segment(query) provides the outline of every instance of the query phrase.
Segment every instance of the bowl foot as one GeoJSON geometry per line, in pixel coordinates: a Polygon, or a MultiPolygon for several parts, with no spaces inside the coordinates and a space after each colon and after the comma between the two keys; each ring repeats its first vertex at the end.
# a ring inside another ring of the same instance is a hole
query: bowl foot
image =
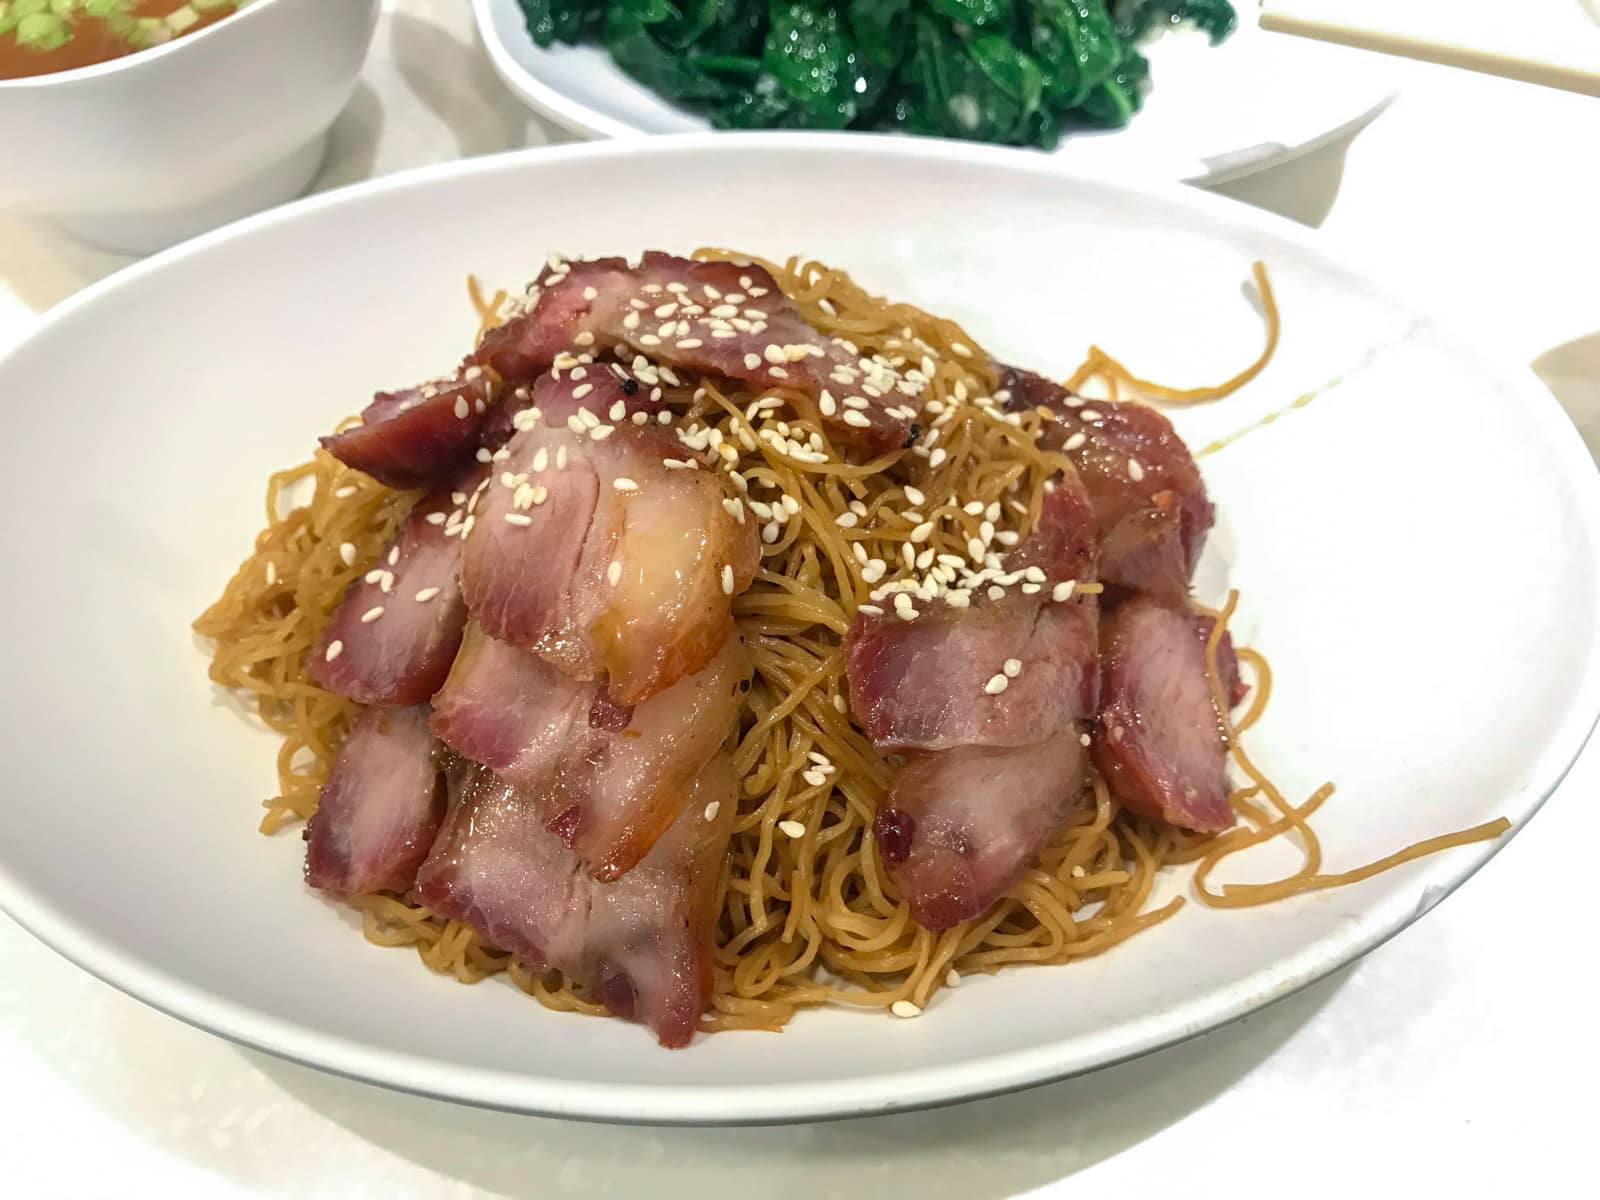
{"type": "Polygon", "coordinates": [[[299,196],[310,184],[323,162],[328,142],[327,131],[222,192],[191,206],[129,212],[51,214],[50,219],[75,237],[98,247],[129,254],[148,254],[253,213],[281,204],[299,196]]]}

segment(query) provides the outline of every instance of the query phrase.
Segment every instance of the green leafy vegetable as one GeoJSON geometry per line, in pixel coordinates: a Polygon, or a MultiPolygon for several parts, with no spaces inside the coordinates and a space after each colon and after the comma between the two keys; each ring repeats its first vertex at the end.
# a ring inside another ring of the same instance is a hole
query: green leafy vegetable
{"type": "Polygon", "coordinates": [[[1237,20],[1229,0],[519,0],[536,44],[601,42],[626,72],[669,99],[706,114],[718,128],[888,129],[1050,149],[1071,128],[1123,125],[1138,111],[1149,86],[1149,64],[1137,48],[1141,38],[1170,24],[1191,23],[1216,43],[1231,33],[1237,20]]]}

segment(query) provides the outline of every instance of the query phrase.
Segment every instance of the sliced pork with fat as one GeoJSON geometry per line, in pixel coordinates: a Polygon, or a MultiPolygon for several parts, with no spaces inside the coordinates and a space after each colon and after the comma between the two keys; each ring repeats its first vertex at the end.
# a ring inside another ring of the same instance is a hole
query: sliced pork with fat
{"type": "MultiPolygon", "coordinates": [[[[1219,832],[1232,826],[1236,818],[1228,798],[1225,745],[1206,669],[1205,648],[1212,621],[1136,596],[1123,603],[1101,624],[1102,708],[1093,746],[1094,762],[1121,803],[1134,812],[1198,832],[1219,832]]],[[[1230,703],[1237,703],[1244,695],[1231,642],[1225,633],[1218,646],[1217,664],[1224,693],[1230,703]]]]}
{"type": "Polygon", "coordinates": [[[939,930],[982,913],[1008,890],[1071,811],[1085,785],[1081,721],[1093,714],[1098,698],[1097,597],[1057,585],[1095,581],[1091,517],[1082,487],[1069,472],[1048,495],[1037,529],[1007,558],[1007,568],[1020,574],[999,600],[983,595],[966,608],[950,608],[935,600],[911,623],[890,615],[858,614],[845,641],[852,709],[878,747],[907,754],[873,823],[880,856],[920,924],[939,930]]]}
{"type": "Polygon", "coordinates": [[[386,486],[404,489],[429,485],[470,457],[478,444],[479,435],[494,399],[492,384],[481,369],[474,369],[457,378],[391,392],[380,392],[362,413],[359,424],[340,433],[319,439],[324,447],[346,465],[371,475],[386,486]]]}
{"type": "Polygon", "coordinates": [[[546,829],[539,803],[482,767],[465,764],[452,773],[450,815],[417,879],[415,898],[438,915],[468,922],[490,943],[507,951],[534,970],[557,969],[619,1016],[645,1024],[667,1048],[687,1045],[710,998],[717,887],[735,812],[734,776],[726,755],[720,755],[695,778],[685,810],[639,865],[616,883],[601,883],[586,875],[579,859],[546,829]]]}
{"type": "Polygon", "coordinates": [[[487,637],[471,625],[455,665],[434,703],[433,729],[438,738],[464,756],[491,768],[537,805],[546,823],[598,879],[616,879],[633,869],[682,810],[695,778],[734,729],[751,665],[737,634],[729,636],[709,665],[634,708],[614,706],[601,681],[579,682],[534,654],[487,637]]]}
{"type": "Polygon", "coordinates": [[[1084,399],[1034,373],[1006,368],[1002,377],[1011,409],[1044,408],[1054,415],[1040,442],[1042,448],[1071,456],[1089,496],[1101,542],[1100,576],[1105,583],[1149,594],[1171,605],[1182,605],[1206,535],[1214,521],[1214,512],[1193,456],[1164,415],[1143,403],[1084,399]]]}
{"type": "Polygon", "coordinates": [[[451,532],[450,517],[463,509],[454,497],[468,495],[481,479],[482,471],[458,478],[420,500],[374,566],[364,576],[352,582],[307,658],[307,673],[318,685],[367,705],[398,706],[425,703],[447,677],[467,617],[457,576],[462,542],[451,532]]]}
{"type": "Polygon", "coordinates": [[[444,812],[445,791],[425,706],[366,710],[353,725],[319,798],[319,805],[308,826],[305,875],[310,886],[337,896],[408,890],[432,844],[444,812]]]}
{"type": "Polygon", "coordinates": [[[564,263],[546,269],[529,291],[526,311],[487,333],[471,360],[514,382],[528,382],[547,370],[560,352],[577,348],[598,352],[620,346],[655,362],[764,389],[782,387],[792,392],[804,416],[817,420],[835,442],[874,456],[906,445],[917,410],[916,389],[884,362],[863,358],[854,347],[810,327],[763,267],[722,262],[701,262],[649,251],[635,268],[619,257],[564,263]],[[830,391],[834,404],[821,404],[822,392],[830,391]],[[844,404],[846,397],[858,397],[862,407],[844,404]]]}
{"type": "Polygon", "coordinates": [[[879,852],[919,924],[938,931],[980,915],[1013,886],[1049,839],[1066,822],[1084,789],[1087,754],[1073,728],[1038,743],[1020,746],[965,746],[936,753],[912,753],[895,777],[889,797],[874,818],[873,829],[879,852]]]}
{"type": "Polygon", "coordinates": [[[760,556],[756,525],[729,510],[738,504],[713,472],[691,468],[685,451],[664,432],[623,420],[624,393],[610,372],[597,372],[600,379],[574,384],[572,374],[542,379],[532,395],[541,416],[511,438],[474,513],[462,560],[462,583],[468,608],[489,635],[541,655],[578,680],[608,679],[611,699],[622,707],[639,703],[707,664],[730,634],[732,598],[750,586],[760,556]]]}

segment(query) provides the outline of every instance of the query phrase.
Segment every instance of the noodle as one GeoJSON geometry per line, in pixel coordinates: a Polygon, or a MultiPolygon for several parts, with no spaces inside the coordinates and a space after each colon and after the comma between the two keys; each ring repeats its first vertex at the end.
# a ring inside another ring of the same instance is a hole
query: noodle
{"type": "MultiPolygon", "coordinates": [[[[1247,782],[1231,799],[1246,824],[1217,837],[1189,834],[1123,811],[1096,774],[1077,809],[1007,896],[980,917],[939,933],[918,926],[889,883],[869,827],[890,782],[892,767],[848,717],[841,637],[873,588],[916,573],[1003,521],[1021,537],[1037,522],[1046,484],[1069,460],[1036,448],[1041,412],[1004,413],[987,400],[999,382],[990,359],[957,323],[870,296],[842,273],[814,261],[764,264],[812,325],[873,352],[923,366],[925,412],[936,415],[916,444],[862,465],[803,461],[760,429],[762,414],[796,410],[783,389],[725,392],[709,384],[671,397],[690,430],[714,431],[738,458],[737,482],[763,526],[761,570],[733,609],[756,666],[734,753],[740,804],[718,889],[714,992],[702,1029],[779,1028],[800,1008],[830,1003],[883,1008],[905,999],[921,1007],[962,975],[1023,963],[1061,963],[1101,953],[1177,912],[1183,896],[1151,908],[1150,898],[1163,868],[1195,862],[1195,893],[1207,904],[1234,908],[1358,880],[1442,848],[1497,836],[1504,821],[1429,840],[1352,871],[1326,875],[1309,818],[1333,791],[1328,784],[1294,806],[1248,756],[1238,737],[1262,716],[1273,684],[1265,658],[1245,648],[1239,656],[1255,683],[1250,707],[1236,722],[1224,714],[1220,724],[1233,762],[1247,782]],[[1284,834],[1294,837],[1305,855],[1302,867],[1280,881],[1209,888],[1208,877],[1226,857],[1284,834]],[[818,784],[814,753],[829,764],[818,784]]],[[[302,661],[349,583],[370,568],[416,498],[381,486],[320,450],[311,461],[270,477],[266,525],[249,557],[194,628],[215,642],[210,678],[254,695],[263,721],[281,736],[277,794],[265,802],[264,833],[310,816],[356,706],[309,683],[302,661]]],[[[357,898],[367,939],[382,946],[413,946],[428,967],[469,984],[503,971],[547,1008],[593,1014],[605,1012],[556,973],[530,973],[458,920],[445,921],[398,896],[383,894],[357,898]]],[[[1264,271],[1254,268],[1267,319],[1267,344],[1257,362],[1219,387],[1175,391],[1140,379],[1096,347],[1070,383],[1100,375],[1109,386],[1186,403],[1224,394],[1257,374],[1278,343],[1278,312],[1264,271]]],[[[1207,669],[1219,712],[1226,713],[1215,655],[1237,597],[1229,596],[1206,647],[1207,669]]],[[[474,279],[469,288],[484,331],[501,320],[505,292],[486,298],[474,279]]],[[[824,429],[791,417],[781,429],[795,441],[831,452],[824,429]]],[[[702,250],[700,258],[734,258],[726,251],[702,250]]]]}

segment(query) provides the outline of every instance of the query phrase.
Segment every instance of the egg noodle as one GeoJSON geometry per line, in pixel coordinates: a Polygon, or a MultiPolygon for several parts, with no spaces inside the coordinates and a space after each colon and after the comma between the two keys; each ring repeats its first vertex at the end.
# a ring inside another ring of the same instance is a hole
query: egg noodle
{"type": "MultiPolygon", "coordinates": [[[[1242,784],[1231,795],[1242,824],[1221,836],[1191,834],[1124,811],[1093,771],[1081,804],[1007,896],[982,916],[938,933],[920,927],[889,884],[869,829],[892,769],[849,717],[841,638],[873,588],[919,578],[945,554],[965,558],[969,541],[988,533],[1003,547],[1028,534],[1038,517],[1045,484],[1068,460],[1036,448],[1041,412],[1007,413],[990,398],[1000,384],[989,357],[956,323],[870,296],[840,271],[796,258],[764,264],[814,328],[925,372],[924,413],[934,415],[913,446],[858,466],[839,461],[819,428],[792,417],[783,391],[720,390],[708,383],[667,394],[681,415],[675,424],[702,444],[717,445],[763,526],[761,570],[734,610],[754,658],[755,678],[734,744],[740,806],[721,880],[713,998],[702,1029],[779,1028],[801,1007],[834,1003],[883,1008],[905,999],[920,1008],[962,975],[1021,963],[1060,963],[1100,953],[1177,912],[1185,897],[1151,902],[1162,868],[1192,862],[1197,898],[1216,907],[1250,905],[1354,881],[1447,847],[1493,838],[1509,828],[1504,819],[1422,842],[1356,870],[1327,875],[1309,819],[1334,791],[1327,783],[1296,805],[1252,762],[1239,737],[1263,715],[1273,686],[1267,660],[1250,648],[1239,652],[1252,697],[1242,717],[1222,717],[1223,735],[1242,784]],[[1230,855],[1279,837],[1292,837],[1305,858],[1299,870],[1272,882],[1211,887],[1210,875],[1230,855]],[[830,451],[825,462],[800,461],[788,452],[796,442],[830,451]]],[[[310,817],[357,705],[309,682],[303,660],[349,584],[370,568],[418,495],[388,489],[319,450],[312,460],[271,476],[256,548],[195,628],[216,643],[210,674],[215,683],[254,694],[262,720],[280,735],[278,794],[265,802],[264,833],[310,817]]],[[[557,973],[530,973],[459,920],[443,920],[399,895],[358,897],[367,939],[385,946],[414,946],[427,966],[470,983],[501,971],[551,1009],[605,1013],[557,973]]],[[[1222,396],[1255,375],[1277,344],[1278,316],[1266,274],[1256,266],[1269,338],[1259,361],[1220,387],[1179,391],[1140,380],[1096,347],[1071,381],[1181,402],[1222,396]]],[[[1220,611],[1205,655],[1218,710],[1226,714],[1215,655],[1237,597],[1230,595],[1220,611]]],[[[483,296],[472,284],[484,329],[498,322],[505,295],[483,296]]],[[[737,258],[722,250],[701,250],[699,258],[737,258]]]]}

